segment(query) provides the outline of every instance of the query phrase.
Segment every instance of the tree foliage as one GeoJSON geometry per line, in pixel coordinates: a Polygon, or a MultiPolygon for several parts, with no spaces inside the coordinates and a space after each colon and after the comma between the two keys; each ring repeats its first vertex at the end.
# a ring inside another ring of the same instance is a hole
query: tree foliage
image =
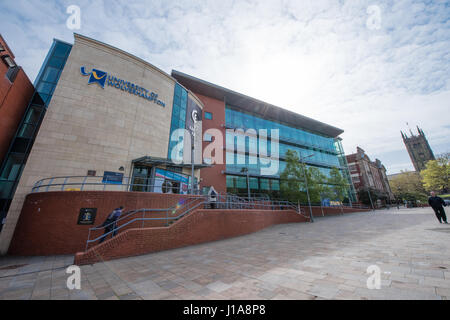
{"type": "Polygon", "coordinates": [[[304,202],[305,200],[302,190],[304,187],[304,179],[302,171],[305,166],[300,161],[299,157],[296,152],[291,150],[287,150],[285,157],[286,166],[284,170],[280,176],[280,189],[283,197],[287,200],[295,202],[299,201],[304,202]]]}
{"type": "Polygon", "coordinates": [[[333,167],[330,172],[330,176],[327,181],[329,185],[332,185],[331,190],[332,194],[336,197],[334,198],[340,201],[343,202],[344,200],[347,196],[347,192],[349,185],[348,181],[343,177],[339,169],[335,167],[333,167]]]}
{"type": "Polygon", "coordinates": [[[307,185],[311,203],[320,202],[321,198],[321,194],[328,191],[325,183],[327,178],[322,174],[318,168],[312,167],[308,167],[300,161],[300,158],[295,150],[287,150],[285,158],[286,163],[286,167],[280,176],[280,187],[283,198],[290,201],[295,202],[299,201],[303,203],[307,202],[307,196],[306,187],[307,185]],[[305,175],[307,180],[305,182],[305,175]]]}
{"type": "Polygon", "coordinates": [[[422,183],[422,180],[420,174],[416,172],[406,171],[402,171],[401,173],[395,176],[389,181],[391,189],[397,199],[404,200],[413,201],[417,200],[426,201],[427,199],[427,193],[422,183]]]}
{"type": "Polygon", "coordinates": [[[440,156],[437,160],[431,160],[426,163],[426,169],[422,170],[420,174],[423,180],[423,184],[424,188],[428,191],[436,191],[440,193],[447,193],[449,188],[450,169],[450,165],[449,154],[445,154],[440,156]]]}

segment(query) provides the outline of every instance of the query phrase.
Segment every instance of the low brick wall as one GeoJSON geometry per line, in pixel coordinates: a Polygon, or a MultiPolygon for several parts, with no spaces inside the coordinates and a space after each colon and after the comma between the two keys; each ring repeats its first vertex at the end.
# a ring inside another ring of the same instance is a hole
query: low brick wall
{"type": "MultiPolygon", "coordinates": [[[[114,208],[123,205],[125,211],[146,208],[166,208],[174,205],[185,196],[173,194],[164,194],[141,192],[89,191],[61,191],[59,192],[45,192],[28,194],[25,200],[8,253],[12,255],[49,255],[72,254],[85,250],[86,242],[91,227],[101,225],[114,208]],[[94,225],[77,225],[80,208],[97,208],[97,213],[94,225]]],[[[144,226],[161,226],[163,222],[159,221],[148,221],[144,226]]],[[[98,231],[93,236],[99,235],[98,231]]],[[[165,212],[159,216],[165,216],[165,212]]],[[[153,217],[158,216],[153,213],[153,217]]]]}
{"type": "MultiPolygon", "coordinates": [[[[127,211],[144,208],[165,208],[173,206],[186,196],[180,195],[137,192],[91,191],[61,191],[59,192],[45,192],[29,194],[26,198],[8,253],[12,255],[48,255],[71,254],[84,251],[90,228],[100,225],[114,208],[123,205],[127,211]],[[97,208],[97,215],[94,225],[77,225],[80,208],[97,208]]],[[[134,222],[122,229],[113,242],[106,241],[101,246],[97,246],[97,250],[107,258],[106,249],[124,237],[131,237],[126,239],[123,243],[132,243],[131,248],[123,249],[121,244],[118,248],[111,251],[110,258],[128,255],[134,255],[236,236],[257,231],[274,224],[306,221],[306,219],[292,211],[284,210],[198,210],[187,217],[180,220],[169,227],[165,227],[167,220],[141,221],[134,222]],[[189,226],[189,230],[197,230],[193,235],[189,233],[180,226],[189,226]]],[[[323,207],[324,215],[342,214],[340,208],[327,208],[323,207]]],[[[320,207],[313,207],[313,216],[322,216],[322,211],[320,207]]],[[[89,238],[94,239],[102,234],[102,231],[97,231],[89,238]]],[[[157,214],[152,213],[151,217],[165,217],[166,213],[157,214]]],[[[309,217],[309,207],[303,207],[305,214],[309,217]]],[[[354,209],[343,209],[347,212],[362,211],[354,209]]],[[[179,215],[178,211],[173,216],[179,215]]],[[[137,214],[133,218],[141,215],[137,214]]]]}
{"type": "Polygon", "coordinates": [[[119,258],[138,255],[212,241],[234,237],[255,232],[276,224],[299,222],[306,222],[306,218],[292,210],[281,210],[277,211],[267,210],[218,210],[201,209],[194,212],[170,226],[162,228],[143,228],[130,229],[84,252],[77,253],[75,257],[75,264],[82,265],[119,258]]]}

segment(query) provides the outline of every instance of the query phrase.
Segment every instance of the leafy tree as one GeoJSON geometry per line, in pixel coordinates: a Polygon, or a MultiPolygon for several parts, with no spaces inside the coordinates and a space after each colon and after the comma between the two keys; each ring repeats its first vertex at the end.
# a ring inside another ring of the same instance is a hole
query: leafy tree
{"type": "Polygon", "coordinates": [[[315,202],[320,203],[324,194],[330,194],[330,187],[326,184],[327,180],[326,176],[316,167],[309,167],[307,171],[308,175],[308,187],[310,195],[311,202],[315,202]]]}
{"type": "Polygon", "coordinates": [[[305,166],[301,163],[298,154],[294,151],[288,149],[285,156],[286,166],[284,170],[280,176],[280,189],[283,197],[287,200],[295,202],[299,200],[304,203],[305,200],[304,193],[301,191],[304,186],[304,182],[303,171],[305,166]]]}
{"type": "Polygon", "coordinates": [[[304,163],[300,162],[300,159],[296,151],[291,150],[287,150],[285,158],[286,163],[286,167],[280,176],[280,186],[282,197],[290,201],[295,202],[299,201],[303,203],[307,202],[306,186],[307,186],[311,202],[320,202],[321,194],[328,188],[323,184],[326,180],[326,177],[322,174],[318,168],[312,167],[307,167],[304,163]],[[307,180],[305,183],[305,175],[307,180]]]}
{"type": "Polygon", "coordinates": [[[401,173],[393,177],[389,182],[392,190],[397,199],[403,200],[414,201],[418,200],[423,201],[427,201],[427,193],[422,183],[422,180],[420,174],[416,172],[406,171],[402,171],[401,173]]]}
{"type": "Polygon", "coordinates": [[[333,167],[330,172],[330,176],[327,181],[329,185],[333,185],[331,187],[332,193],[339,201],[343,202],[344,200],[347,196],[347,191],[349,187],[348,181],[343,177],[340,171],[337,167],[333,167]]]}
{"type": "Polygon", "coordinates": [[[442,193],[446,193],[449,189],[450,167],[450,161],[447,153],[447,156],[443,155],[435,160],[431,160],[426,163],[426,169],[422,170],[420,174],[423,180],[423,184],[424,188],[428,191],[432,191],[434,190],[442,193]]]}

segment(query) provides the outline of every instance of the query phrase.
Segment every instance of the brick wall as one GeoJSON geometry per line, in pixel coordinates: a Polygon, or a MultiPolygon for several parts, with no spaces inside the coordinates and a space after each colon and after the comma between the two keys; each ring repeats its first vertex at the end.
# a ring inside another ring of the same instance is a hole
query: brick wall
{"type": "MultiPolygon", "coordinates": [[[[203,118],[202,125],[203,134],[209,129],[216,129],[222,131],[222,139],[221,143],[222,149],[225,145],[225,139],[226,131],[224,126],[225,124],[225,102],[196,93],[194,94],[203,102],[204,106],[203,111],[212,113],[212,119],[210,120],[203,118]]],[[[200,185],[201,188],[206,187],[214,186],[215,190],[220,193],[226,193],[226,176],[222,172],[226,170],[225,159],[225,151],[223,148],[223,155],[220,163],[216,163],[213,167],[202,169],[201,175],[202,181],[200,185]]],[[[204,150],[211,142],[203,141],[202,150],[204,150]]],[[[218,156],[214,154],[214,156],[218,156]]]]}
{"type": "Polygon", "coordinates": [[[212,241],[238,236],[258,231],[275,224],[298,222],[303,222],[307,221],[304,217],[291,210],[272,211],[268,210],[197,210],[169,227],[163,228],[130,229],[103,243],[90,249],[86,252],[77,253],[75,257],[75,263],[81,265],[118,258],[138,255],[212,241]]]}
{"type": "MultiPolygon", "coordinates": [[[[113,209],[121,205],[128,211],[144,208],[166,208],[176,205],[185,196],[138,192],[91,191],[78,192],[62,191],[60,192],[45,192],[29,194],[26,199],[8,253],[12,255],[41,255],[72,254],[85,250],[89,229],[102,223],[113,209]],[[80,208],[97,208],[97,215],[94,225],[77,225],[80,208]]],[[[275,224],[308,221],[293,211],[283,210],[201,210],[195,211],[191,214],[166,227],[167,220],[146,221],[143,225],[141,221],[132,223],[121,230],[117,236],[96,247],[96,251],[101,253],[103,259],[134,255],[173,248],[251,233],[275,224]],[[115,248],[109,252],[111,245],[115,248]]],[[[324,215],[342,214],[341,208],[323,208],[324,215]]],[[[321,207],[313,207],[313,216],[322,216],[321,207]]],[[[166,212],[149,214],[145,217],[167,217],[166,212]]],[[[101,230],[91,234],[91,240],[101,235],[101,230]]],[[[125,219],[121,224],[143,214],[139,213],[130,218],[125,219]]],[[[82,259],[92,259],[93,250],[82,259]]],[[[175,217],[182,212],[176,211],[167,215],[175,217]]],[[[309,207],[304,207],[304,212],[309,216],[309,207]]],[[[343,212],[362,211],[355,209],[348,209],[343,212]]]]}
{"type": "MultiPolygon", "coordinates": [[[[14,255],[39,255],[72,254],[85,249],[90,227],[101,225],[112,210],[122,205],[125,211],[147,208],[165,208],[175,205],[184,196],[173,194],[163,194],[139,192],[89,191],[80,192],[76,191],[63,191],[59,192],[45,192],[28,194],[21,212],[8,253],[14,255]],[[77,225],[80,208],[97,208],[97,213],[94,225],[77,225]]],[[[144,226],[161,226],[164,222],[156,221],[148,223],[144,226]]],[[[159,215],[153,214],[153,217],[165,216],[165,212],[159,215]]],[[[128,227],[138,226],[135,224],[128,227]]]]}

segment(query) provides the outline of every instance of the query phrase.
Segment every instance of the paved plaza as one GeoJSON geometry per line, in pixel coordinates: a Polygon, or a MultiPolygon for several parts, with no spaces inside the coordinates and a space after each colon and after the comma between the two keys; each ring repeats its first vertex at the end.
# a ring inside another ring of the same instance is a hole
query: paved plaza
{"type": "Polygon", "coordinates": [[[253,234],[225,240],[81,267],[81,290],[68,290],[66,284],[68,275],[65,268],[73,263],[73,256],[31,257],[0,257],[0,299],[427,299],[450,300],[450,225],[439,224],[430,208],[395,209],[320,218],[313,223],[286,224],[274,226],[253,234]],[[381,289],[367,289],[367,267],[377,265],[381,271],[381,289]]]}

